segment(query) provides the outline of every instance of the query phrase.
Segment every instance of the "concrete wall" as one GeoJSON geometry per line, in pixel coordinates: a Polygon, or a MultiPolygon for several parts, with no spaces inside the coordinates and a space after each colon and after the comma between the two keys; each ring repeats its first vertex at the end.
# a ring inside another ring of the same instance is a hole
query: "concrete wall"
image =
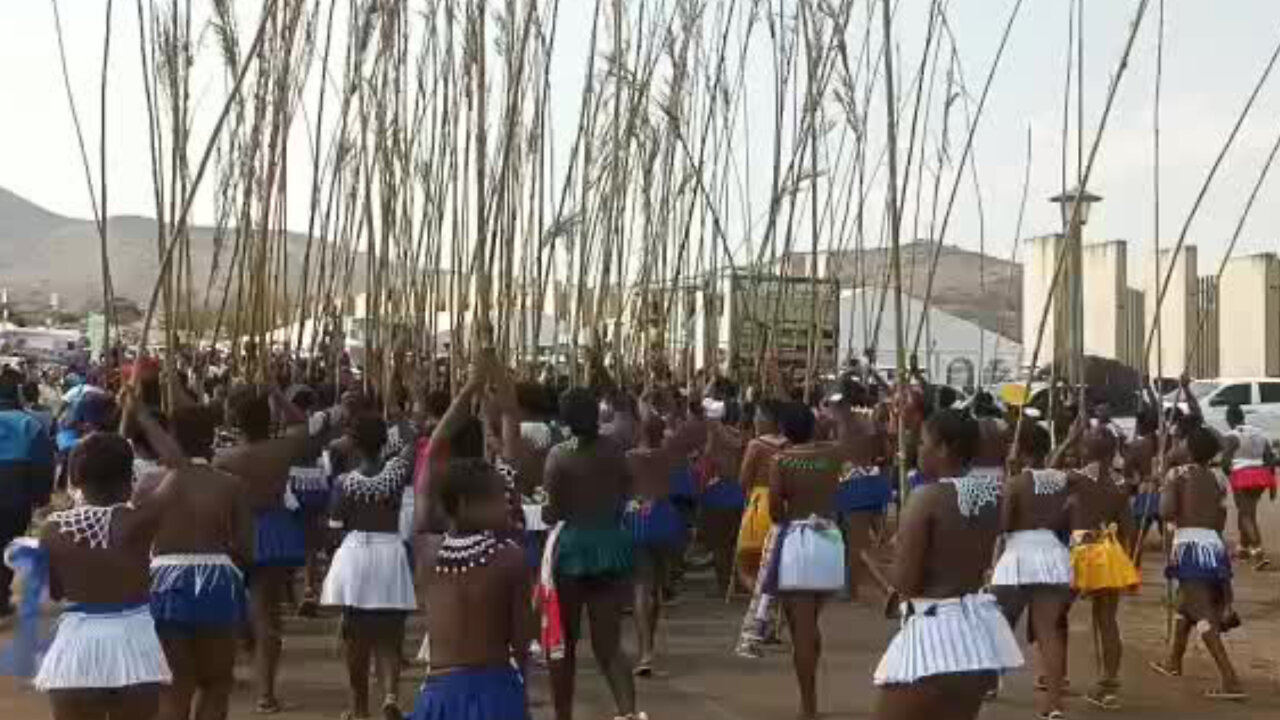
{"type": "Polygon", "coordinates": [[[1143,349],[1146,338],[1145,293],[1133,288],[1126,288],[1126,309],[1125,342],[1124,353],[1119,359],[1131,368],[1139,369],[1143,367],[1143,349]]]}
{"type": "Polygon", "coordinates": [[[1218,293],[1219,323],[1220,372],[1224,376],[1280,376],[1280,262],[1275,254],[1260,254],[1230,259],[1224,268],[1218,293]]]}
{"type": "MultiPolygon", "coordinates": [[[[1052,305],[1052,296],[1047,293],[1052,282],[1056,261],[1064,240],[1057,236],[1046,236],[1027,240],[1024,249],[1025,262],[1022,277],[1022,343],[1025,348],[1023,364],[1030,366],[1046,302],[1052,305]]],[[[1039,366],[1045,366],[1052,362],[1054,350],[1054,314],[1051,308],[1045,321],[1043,339],[1039,355],[1035,362],[1039,366]]]]}
{"type": "MultiPolygon", "coordinates": [[[[1165,377],[1176,377],[1183,372],[1198,323],[1198,287],[1197,254],[1195,246],[1185,246],[1177,258],[1162,308],[1159,327],[1153,340],[1160,339],[1160,343],[1152,347],[1150,365],[1152,374],[1165,377]]],[[[1160,286],[1174,259],[1171,249],[1160,252],[1159,277],[1156,276],[1156,264],[1153,258],[1147,258],[1142,264],[1141,287],[1145,295],[1145,326],[1148,334],[1156,327],[1155,318],[1160,286]]]]}
{"type": "Polygon", "coordinates": [[[1128,292],[1127,283],[1127,245],[1123,240],[1085,245],[1082,258],[1083,278],[1082,290],[1084,313],[1084,353],[1123,360],[1126,349],[1126,332],[1128,292]]]}

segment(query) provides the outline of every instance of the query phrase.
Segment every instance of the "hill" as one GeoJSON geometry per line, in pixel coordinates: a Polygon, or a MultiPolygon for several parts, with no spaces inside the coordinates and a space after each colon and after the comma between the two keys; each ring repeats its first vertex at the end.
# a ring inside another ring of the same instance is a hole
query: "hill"
{"type": "MultiPolygon", "coordinates": [[[[46,308],[52,294],[57,292],[62,309],[75,312],[99,308],[101,304],[101,269],[98,233],[93,221],[64,217],[48,211],[0,187],[0,259],[0,288],[8,288],[11,304],[17,309],[46,308]]],[[[144,305],[158,276],[159,266],[155,220],[136,216],[114,216],[108,220],[109,257],[116,296],[144,305]]],[[[211,275],[214,255],[214,228],[196,227],[192,229],[192,276],[202,289],[211,275]]],[[[306,249],[306,236],[291,234],[288,239],[290,271],[296,281],[306,249]]],[[[219,261],[225,267],[231,258],[229,244],[219,261]]]]}

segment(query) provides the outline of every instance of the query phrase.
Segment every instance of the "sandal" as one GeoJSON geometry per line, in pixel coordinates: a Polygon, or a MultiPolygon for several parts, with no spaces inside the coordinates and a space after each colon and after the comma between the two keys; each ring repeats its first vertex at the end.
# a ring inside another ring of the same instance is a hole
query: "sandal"
{"type": "Polygon", "coordinates": [[[1117,695],[1105,689],[1100,688],[1089,692],[1085,696],[1086,700],[1098,708],[1106,710],[1117,710],[1121,708],[1121,704],[1117,695]]]}
{"type": "Polygon", "coordinates": [[[384,701],[381,709],[383,720],[404,720],[404,713],[399,709],[397,698],[389,695],[384,701]]]}
{"type": "Polygon", "coordinates": [[[1248,699],[1247,693],[1238,690],[1232,691],[1219,688],[1204,692],[1204,698],[1211,700],[1242,702],[1248,699]]]}
{"type": "Polygon", "coordinates": [[[1062,710],[1054,710],[1036,715],[1037,720],[1065,720],[1066,716],[1062,710]]]}
{"type": "Polygon", "coordinates": [[[1176,679],[1182,676],[1181,670],[1176,670],[1166,666],[1163,662],[1157,661],[1153,661],[1148,664],[1150,669],[1166,677],[1176,679]]]}
{"type": "Polygon", "coordinates": [[[633,670],[633,675],[638,678],[648,678],[652,677],[654,673],[653,666],[651,661],[642,661],[637,664],[633,670]]]}
{"type": "Polygon", "coordinates": [[[282,712],[283,707],[277,698],[261,698],[255,704],[254,713],[262,715],[273,715],[282,712]]]}
{"type": "Polygon", "coordinates": [[[614,720],[648,720],[647,714],[643,712],[637,712],[626,715],[615,716],[614,720]]]}

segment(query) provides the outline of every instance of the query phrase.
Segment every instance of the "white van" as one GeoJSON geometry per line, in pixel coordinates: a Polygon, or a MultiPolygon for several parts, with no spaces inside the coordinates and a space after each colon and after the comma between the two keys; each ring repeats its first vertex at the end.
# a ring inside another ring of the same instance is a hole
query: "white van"
{"type": "MultiPolygon", "coordinates": [[[[1227,407],[1238,404],[1244,412],[1246,423],[1264,430],[1273,439],[1280,438],[1280,378],[1218,378],[1193,381],[1188,388],[1200,405],[1206,418],[1212,426],[1221,430],[1227,429],[1225,415],[1227,407]]],[[[1174,402],[1179,394],[1175,392],[1165,397],[1167,401],[1174,402]]]]}

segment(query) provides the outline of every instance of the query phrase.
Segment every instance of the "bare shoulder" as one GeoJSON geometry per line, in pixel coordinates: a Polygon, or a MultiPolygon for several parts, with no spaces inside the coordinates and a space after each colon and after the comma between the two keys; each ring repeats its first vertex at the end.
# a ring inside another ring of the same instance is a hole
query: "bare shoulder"
{"type": "Polygon", "coordinates": [[[494,554],[492,565],[506,573],[511,573],[513,577],[524,578],[528,573],[525,554],[524,550],[518,545],[513,542],[509,542],[502,545],[494,554]]]}

